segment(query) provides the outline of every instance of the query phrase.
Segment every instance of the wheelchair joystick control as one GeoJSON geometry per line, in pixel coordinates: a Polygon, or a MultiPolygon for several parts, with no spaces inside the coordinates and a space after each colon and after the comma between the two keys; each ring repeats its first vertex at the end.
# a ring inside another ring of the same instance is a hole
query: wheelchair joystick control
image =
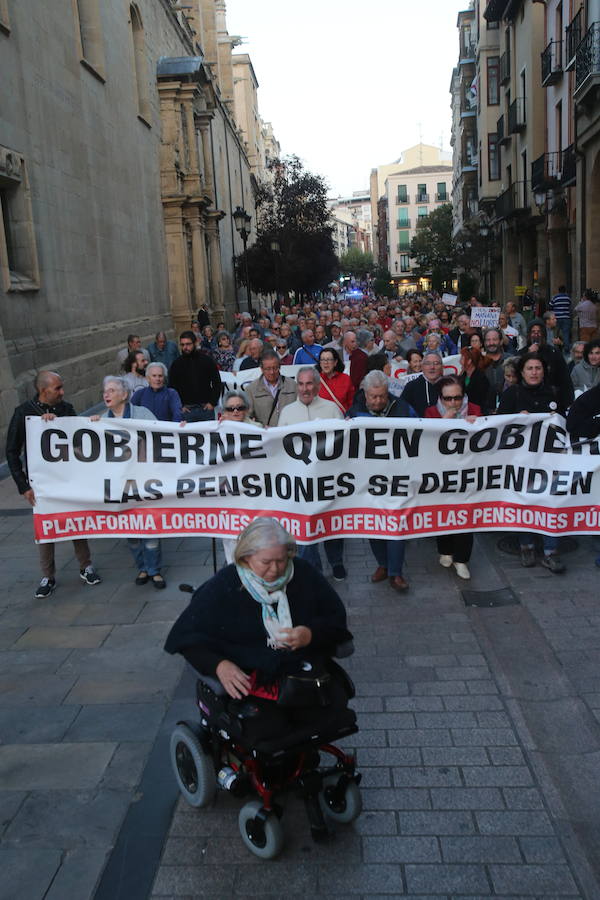
{"type": "Polygon", "coordinates": [[[223,790],[231,791],[237,786],[238,780],[238,774],[235,770],[228,766],[224,766],[218,771],[217,780],[219,787],[223,790]]]}

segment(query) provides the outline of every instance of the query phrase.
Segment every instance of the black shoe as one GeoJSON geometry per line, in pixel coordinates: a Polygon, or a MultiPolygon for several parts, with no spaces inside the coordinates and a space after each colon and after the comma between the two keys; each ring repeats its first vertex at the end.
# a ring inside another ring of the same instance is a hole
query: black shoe
{"type": "Polygon", "coordinates": [[[80,577],[85,584],[90,585],[96,585],[101,583],[101,579],[92,566],[88,565],[84,570],[80,570],[80,577]]]}
{"type": "Polygon", "coordinates": [[[332,567],[332,572],[334,580],[340,582],[345,580],[347,576],[347,572],[343,564],[339,564],[332,567]]]}
{"type": "Polygon", "coordinates": [[[550,555],[544,555],[541,560],[541,565],[545,567],[555,574],[561,574],[566,571],[566,567],[560,558],[557,554],[552,554],[550,555]]]}
{"type": "Polygon", "coordinates": [[[159,589],[166,589],[166,583],[163,577],[160,573],[156,573],[158,574],[153,575],[151,579],[154,588],[159,589]]]}
{"type": "Polygon", "coordinates": [[[40,599],[50,596],[55,589],[56,585],[55,579],[53,578],[43,577],[38,587],[34,596],[35,598],[40,599]]]}

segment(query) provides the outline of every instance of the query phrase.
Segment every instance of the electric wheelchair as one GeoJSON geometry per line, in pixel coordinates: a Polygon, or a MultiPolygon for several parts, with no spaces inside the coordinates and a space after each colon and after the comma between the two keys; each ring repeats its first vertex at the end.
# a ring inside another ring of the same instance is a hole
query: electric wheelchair
{"type": "MultiPolygon", "coordinates": [[[[354,710],[347,708],[335,713],[326,726],[314,733],[305,727],[290,730],[274,739],[257,741],[251,747],[244,737],[244,724],[259,712],[251,695],[240,701],[230,699],[218,679],[201,675],[198,679],[196,689],[199,718],[194,722],[179,721],[172,734],[170,744],[171,763],[181,794],[192,807],[201,808],[211,804],[219,788],[241,797],[255,792],[259,797],[246,803],[239,812],[238,825],[243,842],[250,851],[262,859],[275,858],[282,851],[284,836],[281,820],[283,808],[278,801],[287,792],[295,792],[303,798],[313,840],[325,840],[331,833],[327,823],[351,823],[361,814],[362,802],[359,787],[361,776],[356,770],[355,759],[331,743],[358,732],[354,710]]],[[[354,695],[352,682],[338,664],[332,661],[331,665],[345,681],[350,697],[354,695]]],[[[353,648],[350,643],[338,648],[335,655],[339,659],[351,655],[353,648]]],[[[193,591],[188,585],[181,585],[182,590],[193,591]]]]}

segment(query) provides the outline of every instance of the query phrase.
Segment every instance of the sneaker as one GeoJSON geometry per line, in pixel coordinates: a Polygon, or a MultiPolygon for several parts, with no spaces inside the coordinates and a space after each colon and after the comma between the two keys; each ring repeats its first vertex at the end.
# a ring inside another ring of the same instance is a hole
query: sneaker
{"type": "Polygon", "coordinates": [[[553,554],[549,555],[544,555],[541,560],[541,564],[555,574],[560,574],[566,572],[566,567],[565,565],[557,554],[553,554]]]}
{"type": "Polygon", "coordinates": [[[452,565],[453,561],[453,557],[450,555],[446,555],[442,554],[439,558],[439,562],[442,567],[448,568],[452,565]]]}
{"type": "Polygon", "coordinates": [[[347,576],[347,572],[343,564],[339,564],[332,567],[332,572],[334,580],[340,582],[345,580],[347,576]]]}
{"type": "Polygon", "coordinates": [[[521,565],[524,567],[534,567],[536,563],[536,559],[535,548],[532,546],[525,546],[521,548],[520,552],[521,558],[521,565]]]}
{"type": "Polygon", "coordinates": [[[455,562],[454,565],[456,573],[459,577],[465,580],[469,580],[471,576],[470,577],[470,572],[467,565],[459,562],[455,562]]]}
{"type": "Polygon", "coordinates": [[[43,577],[45,578],[42,578],[34,596],[36,598],[40,599],[48,597],[55,589],[56,583],[54,578],[43,577]]]}
{"type": "Polygon", "coordinates": [[[84,570],[80,570],[80,577],[85,584],[91,585],[95,585],[101,583],[101,579],[92,566],[88,565],[84,570]]]}

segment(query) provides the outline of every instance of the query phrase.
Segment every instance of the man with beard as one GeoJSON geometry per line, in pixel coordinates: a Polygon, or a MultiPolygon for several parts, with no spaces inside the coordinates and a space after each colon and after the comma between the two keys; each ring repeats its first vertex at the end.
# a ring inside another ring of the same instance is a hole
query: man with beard
{"type": "Polygon", "coordinates": [[[169,371],[169,384],[179,395],[183,404],[182,409],[184,419],[188,422],[195,422],[215,419],[214,409],[219,400],[221,389],[221,380],[216,363],[210,357],[196,350],[195,336],[192,331],[183,331],[180,336],[180,344],[181,356],[173,362],[169,371]]]}

